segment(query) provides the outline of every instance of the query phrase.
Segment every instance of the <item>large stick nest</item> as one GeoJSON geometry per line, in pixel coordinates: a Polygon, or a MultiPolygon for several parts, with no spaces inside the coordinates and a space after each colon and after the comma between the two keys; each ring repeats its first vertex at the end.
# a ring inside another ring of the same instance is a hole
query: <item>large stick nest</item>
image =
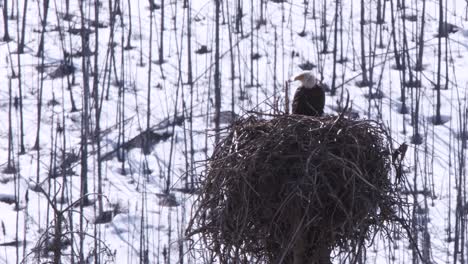
{"type": "Polygon", "coordinates": [[[384,130],[376,122],[333,117],[312,117],[296,115],[288,115],[266,120],[251,117],[237,121],[230,129],[226,137],[217,145],[209,162],[206,176],[196,208],[188,229],[189,237],[198,234],[206,247],[223,263],[237,262],[264,261],[268,263],[291,263],[298,249],[310,259],[318,256],[320,250],[360,243],[373,234],[373,230],[391,220],[396,202],[395,187],[391,180],[391,165],[389,144],[384,130]]]}

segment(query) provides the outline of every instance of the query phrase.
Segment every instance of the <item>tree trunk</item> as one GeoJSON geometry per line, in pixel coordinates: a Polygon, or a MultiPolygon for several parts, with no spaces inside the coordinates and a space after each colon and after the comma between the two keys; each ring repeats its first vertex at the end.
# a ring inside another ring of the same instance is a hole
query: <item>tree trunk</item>
{"type": "Polygon", "coordinates": [[[331,95],[335,95],[336,91],[336,71],[337,57],[337,53],[338,33],[338,26],[339,10],[339,6],[341,3],[340,1],[336,1],[335,6],[335,20],[334,37],[333,56],[333,60],[332,79],[331,91],[330,93],[331,95]]]}
{"type": "Polygon", "coordinates": [[[443,28],[444,24],[443,9],[443,1],[439,1],[439,26],[438,43],[437,72],[436,93],[436,114],[434,122],[434,124],[441,124],[441,96],[440,92],[441,88],[441,59],[442,54],[441,47],[442,46],[441,42],[442,36],[441,32],[443,28]]]}
{"type": "Polygon", "coordinates": [[[24,2],[23,9],[22,20],[21,35],[20,42],[18,45],[18,53],[20,54],[24,53],[25,33],[25,26],[27,14],[27,10],[28,0],[25,0],[24,2]]]}
{"type": "Polygon", "coordinates": [[[40,41],[37,54],[38,57],[41,56],[44,50],[44,37],[46,29],[48,13],[49,4],[49,0],[44,0],[43,5],[43,16],[41,20],[42,28],[41,32],[40,41]]]}
{"type": "Polygon", "coordinates": [[[423,63],[424,43],[424,39],[425,19],[425,14],[426,4],[426,0],[423,0],[422,14],[421,23],[421,31],[419,37],[419,45],[418,56],[417,61],[415,66],[415,70],[420,71],[424,70],[423,69],[423,63]]]}
{"type": "Polygon", "coordinates": [[[219,52],[220,46],[220,8],[221,0],[215,0],[215,56],[214,60],[215,60],[214,84],[215,86],[215,142],[218,143],[220,139],[219,133],[220,129],[220,120],[221,98],[221,91],[220,68],[220,50],[219,52]]]}
{"type": "Polygon", "coordinates": [[[4,0],[3,3],[3,14],[4,28],[4,32],[3,41],[7,42],[11,40],[10,35],[9,37],[8,24],[8,0],[4,0]]]}
{"type": "Polygon", "coordinates": [[[159,56],[159,63],[161,66],[164,62],[164,45],[164,35],[165,25],[164,27],[165,11],[164,0],[162,0],[161,3],[161,12],[160,31],[160,37],[159,56]]]}
{"type": "Polygon", "coordinates": [[[361,19],[360,24],[361,50],[361,63],[362,77],[362,81],[361,85],[363,86],[367,86],[369,82],[368,79],[366,65],[365,44],[364,32],[365,18],[365,7],[364,0],[361,0],[361,19]]]}

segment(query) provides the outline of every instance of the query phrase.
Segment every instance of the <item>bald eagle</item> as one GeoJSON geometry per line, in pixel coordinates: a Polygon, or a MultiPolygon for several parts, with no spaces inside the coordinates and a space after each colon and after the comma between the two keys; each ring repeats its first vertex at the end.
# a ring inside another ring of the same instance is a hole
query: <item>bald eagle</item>
{"type": "Polygon", "coordinates": [[[292,80],[296,81],[300,81],[301,85],[296,91],[294,97],[292,105],[292,113],[297,114],[311,116],[320,116],[324,113],[325,99],[325,94],[322,85],[318,83],[314,75],[309,71],[304,71],[298,75],[292,80]]]}

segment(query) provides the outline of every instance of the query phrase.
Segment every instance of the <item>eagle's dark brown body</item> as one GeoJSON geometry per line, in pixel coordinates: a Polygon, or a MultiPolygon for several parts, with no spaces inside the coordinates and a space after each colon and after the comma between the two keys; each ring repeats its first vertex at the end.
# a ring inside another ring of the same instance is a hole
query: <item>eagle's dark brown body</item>
{"type": "Polygon", "coordinates": [[[293,99],[292,108],[292,113],[297,114],[311,116],[321,116],[324,112],[325,100],[325,96],[324,89],[319,85],[321,84],[317,84],[312,88],[306,88],[302,86],[297,89],[293,99]]]}

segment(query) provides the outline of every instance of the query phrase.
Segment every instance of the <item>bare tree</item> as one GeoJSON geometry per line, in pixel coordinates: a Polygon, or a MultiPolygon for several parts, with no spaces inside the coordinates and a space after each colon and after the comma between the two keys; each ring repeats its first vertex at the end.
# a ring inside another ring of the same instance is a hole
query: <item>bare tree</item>
{"type": "MultiPolygon", "coordinates": [[[[79,222],[80,241],[79,254],[80,263],[85,262],[84,253],[84,217],[83,213],[84,207],[89,204],[88,193],[88,150],[89,128],[89,100],[90,96],[89,81],[88,60],[86,56],[82,56],[83,92],[81,122],[81,141],[80,145],[81,149],[81,162],[80,185],[80,214],[81,216],[79,222]]],[[[83,51],[88,50],[89,46],[89,36],[85,29],[85,15],[83,5],[85,4],[80,0],[79,4],[81,20],[81,47],[83,51]]]]}
{"type": "Polygon", "coordinates": [[[323,44],[321,53],[328,53],[328,46],[327,27],[327,21],[326,17],[327,13],[327,1],[325,0],[323,1],[322,20],[321,24],[322,40],[322,44],[323,44]]]}
{"type": "Polygon", "coordinates": [[[369,85],[369,80],[368,80],[366,63],[365,46],[364,27],[366,23],[365,18],[365,5],[364,0],[361,0],[361,4],[360,11],[361,9],[360,15],[361,13],[360,28],[360,36],[361,44],[360,42],[361,48],[361,62],[362,80],[360,84],[360,86],[365,86],[369,85]]]}
{"type": "Polygon", "coordinates": [[[236,5],[236,18],[235,23],[236,33],[241,33],[241,37],[242,36],[244,35],[242,19],[244,15],[243,12],[243,3],[241,0],[237,0],[236,5]]]}
{"type": "Polygon", "coordinates": [[[396,66],[395,68],[399,70],[403,69],[402,68],[399,50],[397,44],[396,32],[397,28],[396,23],[396,17],[395,19],[396,13],[394,9],[394,5],[393,0],[390,0],[391,14],[391,26],[392,24],[391,33],[391,37],[393,41],[393,48],[396,66]]]}
{"type": "Polygon", "coordinates": [[[2,40],[6,42],[8,42],[12,39],[11,38],[9,34],[8,19],[8,0],[4,0],[3,3],[3,13],[4,31],[4,35],[2,40]]]}
{"type": "Polygon", "coordinates": [[[443,0],[439,1],[439,26],[438,43],[437,64],[437,80],[435,90],[436,88],[436,115],[434,120],[434,124],[442,124],[441,111],[441,69],[442,51],[441,49],[442,45],[441,40],[442,42],[442,36],[443,36],[442,32],[444,28],[443,4],[443,0]]]}
{"type": "Polygon", "coordinates": [[[194,162],[195,164],[194,151],[195,153],[194,146],[194,136],[193,125],[194,91],[193,71],[192,58],[192,15],[191,2],[187,1],[186,5],[187,9],[187,68],[188,66],[187,73],[187,82],[189,86],[190,99],[189,108],[189,127],[190,149],[190,170],[189,168],[190,176],[190,186],[187,179],[186,183],[186,188],[190,189],[194,188],[194,181],[195,169],[194,162]]]}
{"type": "MultiPolygon", "coordinates": [[[[18,81],[18,98],[17,98],[19,110],[20,118],[19,122],[20,124],[20,136],[19,134],[20,142],[20,147],[19,154],[21,155],[25,154],[24,135],[24,122],[23,101],[23,93],[22,78],[22,74],[21,55],[20,48],[21,44],[18,40],[17,52],[18,51],[16,55],[17,55],[18,75],[17,73],[18,81]]],[[[17,27],[17,35],[19,38],[19,27],[17,27]]],[[[24,30],[24,24],[22,30],[23,32],[24,30]]],[[[25,16],[25,14],[22,15],[25,16]]]]}
{"type": "Polygon", "coordinates": [[[94,7],[95,32],[94,37],[95,37],[94,54],[93,82],[94,109],[95,113],[95,131],[94,136],[96,143],[97,171],[97,175],[98,181],[97,186],[98,198],[98,212],[100,216],[103,212],[103,200],[102,193],[103,195],[102,186],[103,185],[102,178],[102,172],[101,149],[101,128],[100,124],[101,120],[100,102],[99,83],[99,62],[98,58],[99,52],[99,19],[100,21],[99,12],[99,2],[95,0],[94,7]]]}
{"type": "Polygon", "coordinates": [[[65,20],[71,20],[72,16],[71,16],[69,11],[70,7],[70,0],[65,0],[65,16],[62,18],[65,20]]]}
{"type": "Polygon", "coordinates": [[[27,12],[28,0],[24,0],[23,7],[22,21],[21,32],[21,37],[18,44],[18,53],[22,54],[23,52],[24,54],[25,32],[26,24],[27,12]]]}
{"type": "Polygon", "coordinates": [[[146,120],[146,129],[148,132],[150,128],[151,112],[151,96],[152,66],[152,50],[153,30],[153,11],[154,10],[150,9],[150,19],[149,40],[149,50],[148,55],[149,53],[148,64],[148,73],[147,94],[147,110],[146,115],[147,113],[146,120]]]}
{"type": "Polygon", "coordinates": [[[12,174],[16,172],[16,168],[15,168],[12,155],[13,151],[13,144],[12,115],[12,100],[13,102],[12,93],[12,89],[11,78],[9,78],[8,81],[8,96],[9,94],[8,103],[8,150],[7,165],[5,169],[4,167],[3,173],[8,173],[12,174]]]}
{"type": "Polygon", "coordinates": [[[214,56],[215,64],[214,80],[215,104],[215,143],[219,142],[220,138],[219,132],[220,130],[220,120],[221,98],[221,87],[220,64],[220,10],[221,0],[215,0],[215,58],[214,56]]]}
{"type": "Polygon", "coordinates": [[[332,78],[332,82],[330,94],[335,96],[336,90],[336,71],[337,57],[338,30],[339,12],[339,8],[341,4],[341,1],[335,1],[335,10],[334,27],[334,31],[333,60],[332,78]]]}
{"type": "Polygon", "coordinates": [[[46,29],[47,21],[48,17],[49,5],[49,1],[51,0],[44,0],[43,3],[43,8],[42,12],[41,21],[42,28],[41,30],[40,41],[38,49],[37,56],[41,56],[44,50],[44,37],[46,29]]]}
{"type": "Polygon", "coordinates": [[[164,25],[165,17],[165,4],[164,0],[161,0],[161,12],[160,31],[160,36],[159,55],[159,63],[160,65],[164,63],[164,39],[165,23],[164,25]]]}
{"type": "Polygon", "coordinates": [[[422,8],[421,23],[421,27],[418,44],[419,48],[418,51],[418,55],[415,67],[416,72],[417,71],[422,71],[423,69],[423,64],[424,44],[424,38],[425,20],[426,0],[422,0],[423,7],[422,8]]]}
{"type": "Polygon", "coordinates": [[[126,50],[129,50],[133,48],[131,44],[132,27],[132,23],[131,6],[131,2],[132,1],[128,0],[128,13],[129,23],[127,39],[127,43],[125,47],[126,50]]]}

